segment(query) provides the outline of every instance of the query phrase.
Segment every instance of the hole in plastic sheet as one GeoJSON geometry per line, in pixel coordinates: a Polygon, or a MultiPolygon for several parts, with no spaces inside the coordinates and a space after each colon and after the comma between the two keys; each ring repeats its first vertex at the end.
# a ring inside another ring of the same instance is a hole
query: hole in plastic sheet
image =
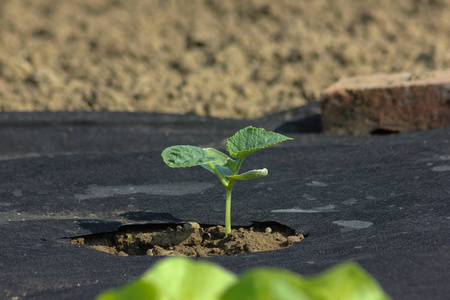
{"type": "Polygon", "coordinates": [[[138,255],[145,255],[160,256],[175,255],[199,257],[221,255],[232,255],[251,252],[272,251],[290,247],[304,238],[304,234],[299,234],[293,229],[276,222],[255,222],[250,226],[234,226],[231,233],[225,238],[225,227],[218,225],[208,225],[190,222],[184,223],[147,224],[141,225],[125,225],[112,232],[105,232],[81,236],[71,237],[72,244],[89,246],[96,250],[121,256],[138,255]]]}

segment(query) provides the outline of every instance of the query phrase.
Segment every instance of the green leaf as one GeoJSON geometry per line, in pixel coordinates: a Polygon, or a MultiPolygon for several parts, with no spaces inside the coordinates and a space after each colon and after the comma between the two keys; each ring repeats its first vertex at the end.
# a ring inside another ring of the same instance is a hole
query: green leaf
{"type": "Polygon", "coordinates": [[[318,299],[351,300],[388,300],[392,298],[385,294],[381,287],[374,278],[356,263],[350,261],[337,265],[323,273],[313,277],[310,277],[304,286],[305,291],[307,292],[311,299],[318,299]]]}
{"type": "Polygon", "coordinates": [[[250,300],[254,299],[263,300],[288,300],[292,299],[307,300],[391,300],[390,296],[386,295],[378,283],[364,270],[357,264],[353,262],[347,262],[336,266],[314,277],[304,278],[294,273],[285,270],[275,269],[256,269],[246,272],[240,279],[237,284],[233,285],[222,297],[221,300],[250,300]]]}
{"type": "Polygon", "coordinates": [[[256,151],[281,142],[293,139],[274,132],[268,132],[261,128],[257,128],[250,126],[240,130],[235,134],[231,137],[227,139],[227,150],[233,158],[244,158],[250,154],[256,151]]]}
{"type": "MultiPolygon", "coordinates": [[[[224,166],[214,165],[213,163],[214,166],[219,172],[222,176],[223,178],[227,178],[225,177],[233,174],[231,170],[228,167],[224,166]]],[[[200,166],[208,170],[213,173],[214,173],[213,169],[208,165],[202,165],[200,166]]]]}
{"type": "Polygon", "coordinates": [[[164,161],[167,165],[173,168],[188,167],[196,166],[211,163],[222,166],[225,165],[230,158],[225,154],[213,148],[202,148],[194,146],[186,145],[179,145],[166,148],[161,154],[164,161]]]}
{"type": "Polygon", "coordinates": [[[268,175],[268,170],[266,168],[262,169],[252,170],[241,174],[235,175],[231,175],[225,177],[229,180],[231,179],[238,180],[249,180],[262,178],[268,175]]]}
{"type": "Polygon", "coordinates": [[[162,299],[157,296],[157,292],[155,287],[151,283],[142,281],[143,280],[138,279],[118,289],[113,289],[107,290],[103,292],[96,297],[96,300],[127,300],[158,299],[162,299]]]}
{"type": "Polygon", "coordinates": [[[143,275],[142,280],[150,283],[156,287],[159,295],[164,295],[164,298],[157,298],[160,299],[175,300],[179,299],[188,300],[217,300],[224,291],[237,281],[236,275],[214,264],[204,261],[196,261],[181,257],[173,257],[168,259],[164,259],[159,262],[151,269],[143,275]]]}
{"type": "Polygon", "coordinates": [[[294,299],[299,300],[311,300],[301,288],[302,280],[299,276],[289,271],[278,269],[273,269],[261,268],[248,271],[243,274],[238,283],[232,286],[220,299],[223,300],[252,300],[256,299],[261,300],[290,300],[294,299]]]}
{"type": "Polygon", "coordinates": [[[289,271],[281,269],[259,268],[247,271],[238,279],[235,275],[210,262],[193,260],[181,257],[171,257],[160,261],[141,277],[119,289],[106,290],[98,296],[96,300],[136,300],[175,300],[179,299],[188,300],[200,299],[205,300],[255,300],[289,300],[293,299],[300,300],[391,300],[378,283],[363,269],[356,262],[348,262],[342,263],[318,275],[306,278],[289,271]]]}

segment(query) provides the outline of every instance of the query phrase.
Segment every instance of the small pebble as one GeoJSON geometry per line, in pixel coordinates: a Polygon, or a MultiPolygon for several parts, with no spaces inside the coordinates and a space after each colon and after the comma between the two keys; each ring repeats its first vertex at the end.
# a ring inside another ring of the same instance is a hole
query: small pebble
{"type": "Polygon", "coordinates": [[[268,226],[265,230],[265,233],[269,234],[272,233],[272,229],[269,227],[268,226]]]}
{"type": "Polygon", "coordinates": [[[199,229],[200,227],[200,225],[198,223],[194,222],[188,222],[190,223],[185,223],[183,227],[186,229],[199,229]]]}

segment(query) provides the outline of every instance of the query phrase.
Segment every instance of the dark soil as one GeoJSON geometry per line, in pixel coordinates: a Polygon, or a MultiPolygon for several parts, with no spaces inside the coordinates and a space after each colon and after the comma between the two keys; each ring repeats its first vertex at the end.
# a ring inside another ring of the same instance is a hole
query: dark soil
{"type": "Polygon", "coordinates": [[[303,235],[296,235],[294,230],[274,222],[257,224],[250,227],[242,227],[232,228],[232,233],[225,237],[225,228],[221,226],[207,226],[192,222],[181,225],[174,224],[135,226],[126,226],[115,232],[95,234],[86,236],[75,237],[71,240],[71,244],[87,245],[97,250],[122,256],[135,255],[176,255],[200,257],[216,255],[230,255],[248,252],[271,251],[289,247],[303,239],[303,235]]]}
{"type": "Polygon", "coordinates": [[[0,5],[0,111],[121,110],[206,115],[221,117],[250,118],[303,105],[308,101],[318,99],[321,91],[339,78],[357,75],[369,75],[374,73],[413,72],[450,68],[450,0],[444,0],[319,0],[309,1],[277,0],[229,0],[162,1],[150,0],[79,0],[67,1],[45,0],[1,0],[0,5]]]}

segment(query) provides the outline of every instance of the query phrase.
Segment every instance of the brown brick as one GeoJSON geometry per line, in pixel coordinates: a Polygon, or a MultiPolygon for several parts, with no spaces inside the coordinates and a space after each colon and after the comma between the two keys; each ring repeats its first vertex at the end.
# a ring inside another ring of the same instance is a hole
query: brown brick
{"type": "Polygon", "coordinates": [[[321,97],[322,113],[322,122],[324,133],[335,134],[365,135],[378,132],[404,132],[446,127],[450,126],[450,70],[421,73],[413,73],[385,74],[355,77],[341,80],[324,90],[321,97]]]}

